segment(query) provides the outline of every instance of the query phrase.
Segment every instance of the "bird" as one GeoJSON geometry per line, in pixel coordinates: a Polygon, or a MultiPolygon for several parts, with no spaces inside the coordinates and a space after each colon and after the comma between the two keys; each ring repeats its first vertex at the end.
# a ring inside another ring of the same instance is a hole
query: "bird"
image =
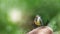
{"type": "Polygon", "coordinates": [[[43,23],[41,17],[42,16],[36,15],[35,20],[34,18],[34,23],[36,27],[39,27],[43,25],[43,23]]]}

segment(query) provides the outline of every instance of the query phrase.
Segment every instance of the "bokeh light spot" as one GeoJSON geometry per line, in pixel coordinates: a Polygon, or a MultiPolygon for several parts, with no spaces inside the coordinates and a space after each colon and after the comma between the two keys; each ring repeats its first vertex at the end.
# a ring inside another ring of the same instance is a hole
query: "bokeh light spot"
{"type": "Polygon", "coordinates": [[[12,9],[11,11],[10,9],[9,16],[11,21],[15,23],[21,20],[21,11],[17,9],[12,9]]]}

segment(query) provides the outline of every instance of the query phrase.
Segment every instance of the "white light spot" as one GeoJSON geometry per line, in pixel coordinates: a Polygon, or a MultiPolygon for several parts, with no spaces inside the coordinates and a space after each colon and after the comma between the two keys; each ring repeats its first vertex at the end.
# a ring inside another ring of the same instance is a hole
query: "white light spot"
{"type": "Polygon", "coordinates": [[[16,22],[20,21],[21,17],[21,11],[16,9],[12,9],[10,12],[10,20],[14,22],[16,22]]]}

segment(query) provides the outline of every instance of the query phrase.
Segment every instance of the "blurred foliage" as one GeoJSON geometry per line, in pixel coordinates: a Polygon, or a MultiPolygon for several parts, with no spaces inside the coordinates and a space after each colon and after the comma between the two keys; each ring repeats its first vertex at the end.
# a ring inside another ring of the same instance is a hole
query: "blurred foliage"
{"type": "Polygon", "coordinates": [[[0,0],[0,34],[27,34],[25,33],[33,28],[31,24],[32,23],[35,16],[37,14],[41,15],[41,16],[43,20],[45,26],[47,24],[45,23],[50,23],[47,25],[51,27],[55,30],[53,31],[60,30],[60,22],[59,24],[60,20],[60,15],[59,17],[60,13],[59,15],[60,11],[60,0],[0,0]],[[26,19],[22,19],[23,23],[22,21],[19,25],[17,24],[12,24],[12,22],[9,22],[7,19],[9,18],[7,13],[10,12],[8,10],[12,8],[20,8],[18,9],[22,10],[24,16],[27,16],[26,19]],[[46,21],[50,21],[48,22],[46,21]],[[23,22],[23,20],[24,20],[24,21],[23,22]]]}

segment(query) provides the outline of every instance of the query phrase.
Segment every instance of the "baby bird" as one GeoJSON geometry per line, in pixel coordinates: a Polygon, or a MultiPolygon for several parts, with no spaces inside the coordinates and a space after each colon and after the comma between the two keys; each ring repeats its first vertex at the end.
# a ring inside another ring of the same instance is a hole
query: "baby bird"
{"type": "Polygon", "coordinates": [[[34,18],[34,22],[35,26],[39,27],[43,25],[43,23],[41,17],[42,16],[36,15],[35,20],[34,18]]]}

